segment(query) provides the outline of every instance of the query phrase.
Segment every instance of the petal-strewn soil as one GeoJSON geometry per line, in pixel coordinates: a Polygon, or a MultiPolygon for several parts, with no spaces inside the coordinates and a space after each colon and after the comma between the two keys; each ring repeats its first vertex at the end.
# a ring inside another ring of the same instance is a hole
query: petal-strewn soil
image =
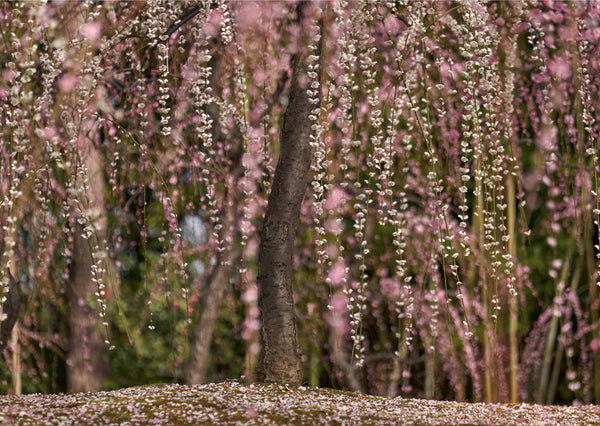
{"type": "Polygon", "coordinates": [[[567,407],[514,404],[474,404],[397,398],[393,399],[325,389],[296,388],[278,385],[247,385],[234,381],[196,386],[167,385],[136,387],[107,392],[71,394],[11,396],[0,397],[0,425],[147,425],[208,425],[231,424],[258,425],[271,424],[294,425],[385,425],[389,424],[430,425],[600,425],[600,406],[567,407]]]}

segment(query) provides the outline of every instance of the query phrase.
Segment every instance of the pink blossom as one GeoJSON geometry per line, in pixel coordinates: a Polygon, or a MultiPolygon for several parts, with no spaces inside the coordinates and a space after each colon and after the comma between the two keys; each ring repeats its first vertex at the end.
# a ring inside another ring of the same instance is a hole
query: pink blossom
{"type": "Polygon", "coordinates": [[[334,234],[337,233],[341,232],[343,229],[343,223],[333,218],[330,218],[326,220],[325,227],[326,231],[334,234]]]}
{"type": "Polygon", "coordinates": [[[393,278],[382,278],[380,282],[382,293],[387,297],[393,298],[397,298],[399,295],[400,286],[397,280],[393,278]]]}
{"type": "Polygon", "coordinates": [[[548,63],[548,68],[554,77],[560,80],[567,80],[571,78],[572,74],[572,63],[564,57],[560,57],[552,59],[548,63]]]}
{"type": "Polygon", "coordinates": [[[82,35],[88,39],[88,40],[93,41],[97,40],[101,36],[102,30],[102,24],[99,22],[90,22],[82,26],[81,31],[82,35]]]}
{"type": "Polygon", "coordinates": [[[255,2],[244,2],[240,4],[240,7],[236,14],[237,22],[240,28],[241,29],[246,30],[251,27],[258,24],[259,19],[261,16],[261,6],[255,2]]]}
{"type": "Polygon", "coordinates": [[[43,137],[47,139],[50,139],[58,135],[56,128],[53,126],[48,126],[50,127],[45,127],[43,130],[43,137]]]}
{"type": "Polygon", "coordinates": [[[336,262],[331,268],[329,272],[329,277],[333,285],[342,284],[345,276],[345,267],[343,263],[341,262],[336,262]]]}
{"type": "Polygon", "coordinates": [[[400,32],[400,24],[399,20],[395,17],[391,15],[389,15],[385,18],[384,22],[384,26],[386,31],[388,31],[393,34],[396,34],[400,32]]]}
{"type": "Polygon", "coordinates": [[[557,136],[558,132],[557,127],[552,125],[553,126],[548,126],[544,128],[537,138],[536,142],[539,148],[545,151],[553,151],[556,145],[557,136]]]}
{"type": "Polygon", "coordinates": [[[249,304],[256,302],[258,298],[258,289],[256,285],[250,285],[243,293],[241,298],[244,303],[249,304]]]}
{"type": "Polygon", "coordinates": [[[222,17],[222,13],[218,9],[214,9],[211,13],[209,18],[205,25],[203,26],[203,30],[205,34],[209,37],[215,37],[219,34],[220,22],[222,17]]]}
{"type": "Polygon", "coordinates": [[[256,84],[260,86],[261,85],[266,81],[269,76],[265,71],[266,70],[258,68],[254,73],[254,79],[256,84]]]}
{"type": "Polygon", "coordinates": [[[259,245],[257,239],[250,239],[247,244],[246,247],[246,256],[248,256],[248,258],[253,258],[257,256],[258,250],[259,245]]]}
{"type": "Polygon", "coordinates": [[[330,193],[328,195],[327,199],[325,203],[325,209],[328,210],[332,210],[336,209],[342,200],[342,199],[346,197],[344,192],[341,188],[335,187],[337,188],[332,189],[330,193]]]}
{"type": "Polygon", "coordinates": [[[59,88],[61,92],[68,93],[72,91],[76,86],[79,80],[79,78],[75,75],[69,74],[65,74],[59,79],[58,84],[59,88]]]}
{"type": "Polygon", "coordinates": [[[12,83],[17,76],[16,72],[15,72],[11,70],[7,70],[2,73],[2,78],[3,82],[7,84],[12,83]]]}

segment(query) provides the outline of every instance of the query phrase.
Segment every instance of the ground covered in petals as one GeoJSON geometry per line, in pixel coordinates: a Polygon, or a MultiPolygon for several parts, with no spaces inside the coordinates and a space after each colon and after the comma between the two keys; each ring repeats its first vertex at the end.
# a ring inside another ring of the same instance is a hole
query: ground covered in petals
{"type": "Polygon", "coordinates": [[[600,425],[600,406],[567,407],[514,404],[505,405],[460,403],[397,398],[393,399],[325,389],[296,388],[277,385],[245,385],[232,380],[224,383],[194,386],[166,385],[137,387],[108,392],[72,394],[11,396],[0,397],[0,423],[10,425],[130,425],[153,424],[176,425],[260,424],[361,425],[395,424],[422,425],[600,425]]]}

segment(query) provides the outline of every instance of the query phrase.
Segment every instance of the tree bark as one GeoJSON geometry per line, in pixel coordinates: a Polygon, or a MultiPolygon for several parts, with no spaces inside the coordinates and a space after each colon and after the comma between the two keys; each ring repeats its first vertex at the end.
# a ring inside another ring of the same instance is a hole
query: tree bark
{"type": "MultiPolygon", "coordinates": [[[[97,286],[92,281],[92,268],[93,262],[90,241],[82,237],[84,225],[77,223],[73,232],[73,251],[67,288],[68,301],[69,305],[68,320],[70,330],[69,347],[67,358],[67,392],[77,392],[96,391],[102,388],[107,372],[107,363],[103,356],[105,345],[100,326],[100,322],[97,310],[88,304],[88,298],[97,291],[97,286]]],[[[86,194],[90,207],[93,222],[96,226],[97,234],[89,239],[104,238],[106,231],[106,212],[104,200],[105,183],[99,153],[91,146],[82,156],[88,170],[89,190],[86,194]]]]}
{"type": "Polygon", "coordinates": [[[210,355],[210,349],[216,323],[218,318],[218,314],[223,298],[226,289],[232,274],[233,269],[231,264],[219,261],[214,267],[207,287],[205,290],[205,297],[200,318],[195,328],[191,345],[190,354],[186,366],[186,374],[185,381],[187,385],[199,384],[205,382],[206,369],[210,355]]]}
{"type": "Polygon", "coordinates": [[[99,317],[96,309],[90,306],[87,300],[89,295],[96,291],[91,280],[92,276],[91,268],[93,263],[89,241],[81,237],[83,230],[82,225],[76,225],[74,233],[73,255],[70,270],[68,289],[69,308],[68,319],[70,331],[67,361],[67,392],[81,392],[96,391],[101,388],[106,374],[106,366],[102,356],[104,345],[99,325],[99,317]]]}
{"type": "MultiPolygon", "coordinates": [[[[224,294],[233,272],[233,263],[227,261],[239,257],[239,253],[230,256],[230,250],[225,250],[219,257],[210,275],[203,300],[202,312],[198,321],[195,327],[190,350],[190,354],[185,367],[186,373],[185,381],[187,385],[191,385],[203,383],[205,379],[206,369],[210,355],[211,344],[213,336],[224,294]]],[[[234,212],[228,212],[224,215],[223,230],[227,230],[231,225],[231,218],[234,212]]]]}
{"type": "Polygon", "coordinates": [[[1,313],[7,316],[5,318],[1,323],[0,328],[0,353],[4,350],[9,341],[10,341],[13,327],[17,321],[20,310],[20,294],[18,285],[11,273],[7,271],[9,282],[9,291],[3,304],[1,313]]]}
{"type": "MultiPolygon", "coordinates": [[[[7,267],[4,274],[0,273],[0,277],[5,274],[8,276],[8,293],[3,289],[0,290],[0,298],[6,297],[6,299],[2,304],[0,311],[0,315],[4,318],[0,320],[0,354],[4,351],[11,337],[13,327],[18,318],[21,307],[19,285],[11,273],[11,269],[7,267]]],[[[8,211],[0,211],[0,243],[0,262],[2,262],[4,257],[5,243],[8,221],[7,223],[8,211]]],[[[16,264],[16,259],[11,259],[13,264],[13,269],[16,264]]],[[[15,232],[13,227],[13,234],[15,232]]]]}
{"type": "MultiPolygon", "coordinates": [[[[300,367],[300,354],[298,344],[292,285],[293,249],[302,201],[306,191],[312,157],[312,149],[310,143],[311,127],[312,123],[309,117],[312,107],[306,92],[307,52],[306,46],[300,41],[298,53],[294,59],[288,106],[284,115],[280,139],[280,155],[276,168],[263,224],[259,253],[258,270],[259,302],[261,325],[261,347],[256,372],[256,379],[260,382],[273,382],[299,385],[301,380],[300,367]]],[[[301,2],[298,7],[298,20],[303,34],[308,26],[303,24],[305,11],[308,2],[301,2]]]]}

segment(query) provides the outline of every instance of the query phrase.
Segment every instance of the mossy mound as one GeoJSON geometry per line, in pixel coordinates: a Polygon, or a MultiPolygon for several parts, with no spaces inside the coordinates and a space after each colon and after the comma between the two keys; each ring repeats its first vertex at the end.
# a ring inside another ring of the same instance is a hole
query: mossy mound
{"type": "Polygon", "coordinates": [[[149,424],[168,425],[228,425],[232,424],[331,425],[385,425],[389,424],[428,425],[600,425],[600,406],[567,407],[514,404],[477,404],[381,397],[332,390],[278,385],[243,384],[236,381],[228,381],[223,383],[193,386],[163,385],[136,387],[107,392],[71,394],[8,396],[0,397],[0,423],[7,425],[145,425],[149,424]]]}

